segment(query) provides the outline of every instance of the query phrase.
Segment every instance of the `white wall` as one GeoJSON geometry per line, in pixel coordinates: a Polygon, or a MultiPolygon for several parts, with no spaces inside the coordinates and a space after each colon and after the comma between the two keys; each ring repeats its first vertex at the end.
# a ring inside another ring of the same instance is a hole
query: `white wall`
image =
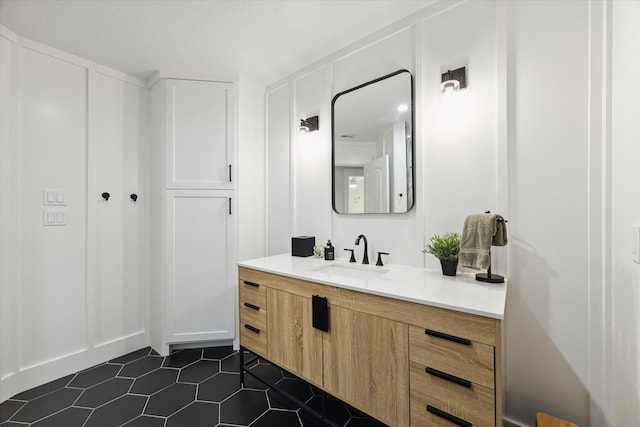
{"type": "Polygon", "coordinates": [[[638,103],[640,99],[640,86],[634,82],[640,74],[639,42],[640,38],[640,2],[618,1],[612,3],[612,94],[611,129],[612,153],[611,256],[611,354],[612,415],[608,421],[611,426],[640,426],[640,348],[640,265],[630,261],[631,225],[640,225],[640,170],[638,163],[640,156],[640,127],[638,103]]]}
{"type": "Polygon", "coordinates": [[[238,250],[237,260],[246,260],[260,257],[265,255],[265,154],[265,139],[264,110],[265,88],[240,78],[239,84],[238,109],[239,107],[238,144],[238,211],[239,236],[236,246],[238,250]]]}
{"type": "MultiPolygon", "coordinates": [[[[19,314],[17,303],[19,296],[18,287],[10,285],[18,281],[18,234],[16,226],[19,218],[19,210],[15,209],[19,199],[15,189],[18,184],[18,165],[15,159],[19,157],[17,144],[13,142],[17,134],[17,126],[8,126],[7,123],[16,123],[17,117],[17,96],[18,88],[16,82],[18,70],[17,56],[18,52],[17,36],[4,29],[0,34],[0,380],[4,388],[5,379],[15,375],[19,361],[19,355],[16,344],[19,338],[18,330],[15,326],[19,314]]],[[[6,398],[3,393],[0,393],[0,402],[6,398]]]]}
{"type": "Polygon", "coordinates": [[[291,224],[291,213],[293,208],[291,204],[291,135],[292,129],[291,120],[291,90],[289,83],[267,90],[265,110],[266,120],[266,151],[265,155],[266,171],[266,217],[266,255],[272,255],[285,252],[290,250],[291,244],[290,236],[294,233],[291,224]]]}
{"type": "MultiPolygon", "coordinates": [[[[331,172],[329,167],[332,153],[325,142],[330,138],[330,112],[327,108],[331,101],[330,93],[326,90],[330,81],[330,67],[323,66],[295,79],[292,84],[294,89],[292,115],[293,124],[298,125],[301,119],[319,115],[319,131],[305,133],[294,130],[291,140],[292,162],[293,189],[292,194],[292,236],[316,236],[316,245],[325,245],[328,239],[332,239],[330,219],[331,205],[331,194],[330,190],[331,172]]],[[[290,250],[290,242],[286,250],[290,250]]]]}
{"type": "MultiPolygon", "coordinates": [[[[363,234],[368,238],[370,261],[375,262],[377,251],[390,253],[385,262],[422,266],[423,257],[420,251],[423,232],[423,208],[427,192],[421,178],[421,168],[416,168],[415,206],[409,213],[389,215],[345,215],[317,210],[324,217],[329,213],[331,220],[331,229],[327,231],[337,249],[337,256],[342,257],[348,256],[343,248],[354,248],[357,259],[362,259],[364,250],[362,244],[357,248],[354,243],[358,235],[363,234]]],[[[416,51],[420,49],[421,43],[417,36],[420,26],[417,22],[408,22],[397,26],[393,32],[382,37],[373,37],[355,47],[344,49],[332,62],[332,78],[331,85],[325,87],[329,101],[337,94],[358,85],[401,69],[408,69],[416,82],[421,80],[417,77],[421,71],[420,55],[416,56],[416,51]]],[[[322,145],[326,152],[322,168],[329,174],[329,182],[323,189],[328,192],[326,205],[331,206],[330,178],[331,168],[331,134],[330,123],[326,123],[327,132],[322,145]]],[[[415,158],[419,163],[424,147],[416,137],[415,158]]],[[[331,116],[330,103],[325,103],[325,121],[329,122],[331,116]]],[[[415,94],[417,100],[421,99],[421,84],[416,83],[415,94]]],[[[419,125],[414,124],[417,136],[421,129],[419,125]]],[[[421,116],[416,115],[417,122],[421,116]]]]}
{"type": "Polygon", "coordinates": [[[140,163],[146,126],[146,93],[142,82],[76,57],[21,38],[1,26],[2,36],[2,175],[2,240],[0,288],[2,296],[1,375],[1,400],[32,387],[147,345],[145,272],[142,262],[142,252],[144,203],[134,204],[129,198],[129,193],[139,193],[144,201],[140,163]],[[54,208],[64,212],[66,226],[44,226],[43,189],[63,190],[66,205],[54,208]],[[108,203],[99,196],[105,190],[113,196],[108,203]]]}
{"type": "Polygon", "coordinates": [[[588,301],[588,202],[589,106],[589,3],[572,1],[538,2],[514,3],[511,38],[513,69],[509,76],[514,102],[509,106],[512,137],[509,143],[510,229],[509,264],[510,280],[506,317],[507,408],[510,417],[531,424],[537,410],[548,412],[582,425],[588,425],[589,312],[588,301]],[[557,75],[571,75],[569,79],[558,79],[557,75]]]}
{"type": "MultiPolygon", "coordinates": [[[[471,2],[423,22],[422,32],[423,48],[423,111],[421,115],[424,132],[421,140],[424,146],[423,163],[424,176],[423,191],[418,193],[424,200],[425,238],[448,231],[461,232],[467,214],[489,211],[503,214],[509,221],[508,212],[498,211],[497,171],[499,166],[497,131],[498,120],[496,101],[498,86],[496,75],[497,71],[498,35],[496,31],[497,10],[495,2],[471,2]],[[442,96],[439,85],[441,72],[467,66],[467,90],[442,96]],[[447,34],[445,44],[442,39],[442,34],[447,34]]],[[[505,252],[505,248],[494,248],[492,270],[496,272],[504,271],[505,265],[497,265],[498,256],[505,252]]],[[[425,256],[426,267],[438,268],[438,261],[432,256],[425,256]]]]}
{"type": "MultiPolygon", "coordinates": [[[[569,1],[472,1],[459,4],[442,2],[376,33],[288,77],[267,89],[267,123],[282,134],[267,133],[267,179],[278,178],[283,191],[290,187],[292,225],[276,227],[269,215],[267,245],[289,250],[287,239],[294,234],[315,234],[320,243],[332,237],[340,256],[360,232],[369,236],[370,251],[389,250],[391,262],[435,268],[435,260],[419,253],[430,234],[460,230],[465,215],[490,209],[507,215],[510,245],[496,250],[497,268],[510,278],[506,316],[506,419],[517,425],[534,425],[536,411],[545,411],[583,426],[638,425],[638,267],[629,262],[630,224],[640,222],[637,195],[637,91],[629,91],[627,82],[637,73],[638,2],[581,2],[569,1]],[[416,81],[416,206],[409,214],[393,216],[342,216],[326,210],[331,147],[328,99],[340,91],[402,67],[410,69],[416,81]],[[445,102],[438,89],[440,72],[467,65],[468,88],[445,102]],[[302,140],[291,123],[314,113],[320,113],[320,128],[311,141],[302,140]],[[609,107],[608,43],[612,32],[613,42],[613,118],[613,151],[607,136],[609,107]],[[283,135],[289,127],[292,157],[290,180],[282,169],[286,158],[274,168],[271,157],[289,141],[283,135]]],[[[266,210],[275,209],[269,196],[266,210]]]]}
{"type": "MultiPolygon", "coordinates": [[[[282,221],[282,216],[268,215],[268,246],[277,240],[279,253],[290,250],[290,235],[314,235],[319,245],[331,239],[338,249],[337,257],[344,256],[343,248],[354,248],[354,240],[360,233],[368,236],[370,257],[375,257],[375,251],[390,251],[388,262],[422,266],[437,267],[437,259],[421,254],[426,235],[460,230],[467,214],[497,209],[496,62],[495,4],[491,2],[473,2],[442,13],[451,3],[437,5],[427,12],[395,24],[268,88],[267,106],[269,129],[267,139],[269,164],[275,156],[281,161],[286,161],[274,148],[287,143],[286,138],[273,136],[274,128],[283,133],[289,128],[293,162],[288,166],[292,177],[288,181],[281,163],[274,167],[268,164],[268,181],[280,180],[279,188],[291,187],[292,221],[282,221]],[[331,99],[335,94],[399,69],[410,69],[415,81],[416,113],[415,136],[416,188],[415,207],[407,214],[387,215],[341,215],[331,211],[331,99]],[[440,74],[450,68],[464,65],[469,67],[470,87],[442,108],[443,101],[439,88],[440,74]],[[320,131],[300,135],[290,124],[314,114],[320,114],[320,131]],[[294,88],[288,104],[282,88],[294,88]],[[450,35],[446,46],[440,42],[443,31],[450,35]]],[[[278,207],[283,211],[284,196],[279,194],[278,207]]],[[[267,211],[276,209],[270,196],[267,211]]],[[[362,257],[362,248],[355,248],[358,257],[362,257]]]]}
{"type": "Polygon", "coordinates": [[[146,89],[112,75],[96,72],[90,74],[89,99],[93,104],[89,110],[94,112],[90,125],[88,171],[93,171],[88,180],[88,220],[93,223],[88,232],[88,257],[89,309],[95,312],[92,335],[98,347],[131,335],[144,335],[147,323],[147,305],[146,273],[143,256],[144,251],[145,231],[143,224],[147,195],[144,188],[143,164],[145,155],[146,127],[148,112],[146,89]],[[106,203],[100,195],[106,191],[113,195],[106,203]],[[130,194],[135,194],[139,197],[134,203],[130,194]]]}

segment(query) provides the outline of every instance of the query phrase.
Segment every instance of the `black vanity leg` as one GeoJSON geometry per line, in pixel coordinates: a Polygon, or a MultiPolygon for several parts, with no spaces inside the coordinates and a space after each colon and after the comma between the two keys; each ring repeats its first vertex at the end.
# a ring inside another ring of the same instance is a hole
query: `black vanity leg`
{"type": "Polygon", "coordinates": [[[241,388],[244,387],[244,378],[245,374],[244,359],[244,350],[243,346],[239,345],[239,350],[240,358],[239,356],[240,364],[239,370],[240,376],[240,384],[241,388]]]}
{"type": "Polygon", "coordinates": [[[322,420],[325,421],[326,419],[326,394],[323,392],[321,396],[321,412],[322,420]]]}

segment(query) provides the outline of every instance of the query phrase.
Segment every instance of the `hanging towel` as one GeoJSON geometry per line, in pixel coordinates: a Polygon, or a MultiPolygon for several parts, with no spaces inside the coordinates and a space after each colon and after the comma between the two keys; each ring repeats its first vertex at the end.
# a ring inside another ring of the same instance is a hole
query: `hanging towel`
{"type": "Polygon", "coordinates": [[[507,244],[506,223],[501,215],[493,214],[474,214],[468,216],[465,221],[461,237],[461,243],[459,257],[460,264],[464,267],[468,267],[478,269],[484,269],[488,268],[491,262],[490,253],[491,246],[503,246],[507,244]]]}

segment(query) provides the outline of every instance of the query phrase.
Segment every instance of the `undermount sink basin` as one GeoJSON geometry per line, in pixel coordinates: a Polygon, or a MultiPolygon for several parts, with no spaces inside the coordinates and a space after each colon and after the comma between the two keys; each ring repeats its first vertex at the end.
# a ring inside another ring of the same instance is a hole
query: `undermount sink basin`
{"type": "Polygon", "coordinates": [[[336,264],[322,265],[311,270],[337,276],[365,280],[376,278],[389,271],[388,269],[376,266],[356,264],[336,264]]]}

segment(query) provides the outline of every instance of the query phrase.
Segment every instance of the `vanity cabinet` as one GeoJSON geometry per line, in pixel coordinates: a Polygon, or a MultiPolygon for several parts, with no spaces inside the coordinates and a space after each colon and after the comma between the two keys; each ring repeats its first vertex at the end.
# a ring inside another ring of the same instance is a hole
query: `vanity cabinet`
{"type": "Polygon", "coordinates": [[[151,186],[150,215],[151,324],[150,331],[152,347],[162,355],[168,354],[171,344],[210,343],[230,344],[235,337],[236,315],[235,293],[236,273],[234,266],[234,227],[233,204],[235,194],[232,165],[234,133],[233,125],[234,103],[234,82],[225,82],[166,78],[157,78],[150,91],[151,115],[150,178],[151,186]]]}
{"type": "Polygon", "coordinates": [[[398,426],[409,426],[409,404],[408,325],[352,308],[351,303],[358,294],[334,287],[322,285],[240,267],[239,278],[241,345],[348,403],[388,424],[398,426]],[[329,307],[329,331],[325,332],[313,327],[312,298],[315,294],[327,298],[329,307]],[[258,293],[266,292],[266,307],[255,303],[258,293]],[[265,329],[256,315],[260,311],[267,313],[265,329]],[[258,306],[258,310],[246,306],[258,306]]]}
{"type": "Polygon", "coordinates": [[[266,316],[267,298],[265,286],[247,280],[240,282],[239,293],[239,298],[240,304],[239,308],[240,328],[240,339],[257,354],[266,356],[267,352],[267,332],[266,327],[267,323],[266,316]]]}
{"type": "Polygon", "coordinates": [[[502,366],[501,349],[502,325],[500,320],[297,279],[240,266],[239,275],[241,345],[381,421],[391,426],[502,426],[502,366]],[[328,298],[329,332],[313,328],[313,295],[328,298]]]}
{"type": "Polygon", "coordinates": [[[330,331],[323,336],[324,388],[325,390],[367,413],[390,425],[409,426],[409,384],[407,380],[409,371],[408,356],[408,337],[406,324],[342,306],[333,303],[332,298],[330,312],[330,331]]]}
{"type": "Polygon", "coordinates": [[[410,352],[411,416],[413,425],[427,426],[436,425],[449,426],[453,424],[464,426],[496,426],[495,412],[496,408],[494,358],[494,347],[467,339],[427,329],[409,326],[410,352]]]}
{"type": "Polygon", "coordinates": [[[314,385],[322,386],[323,382],[322,348],[323,344],[322,332],[312,326],[312,302],[310,297],[299,295],[270,287],[267,291],[267,306],[273,309],[268,311],[267,320],[267,326],[269,333],[267,344],[268,359],[303,378],[314,385]]]}

